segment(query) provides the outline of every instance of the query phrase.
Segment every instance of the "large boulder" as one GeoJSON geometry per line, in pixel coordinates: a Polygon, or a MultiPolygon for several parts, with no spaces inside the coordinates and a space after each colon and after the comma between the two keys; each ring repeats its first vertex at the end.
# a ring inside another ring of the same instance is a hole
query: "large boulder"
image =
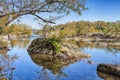
{"type": "MultiPolygon", "coordinates": [[[[66,43],[61,43],[60,46],[61,44],[61,48],[60,52],[59,52],[54,56],[61,59],[76,59],[77,60],[83,58],[87,58],[91,57],[87,54],[84,54],[84,53],[80,51],[79,47],[75,45],[66,43]]],[[[40,38],[36,38],[38,39],[33,40],[28,48],[29,49],[27,49],[29,54],[33,54],[37,53],[42,54],[46,54],[50,56],[52,56],[52,54],[53,54],[55,49],[53,45],[47,40],[40,38]]]]}
{"type": "Polygon", "coordinates": [[[107,64],[99,64],[97,67],[97,71],[103,72],[111,75],[120,76],[120,65],[107,64]]]}
{"type": "Polygon", "coordinates": [[[35,53],[48,54],[48,53],[51,54],[52,54],[52,53],[54,49],[53,45],[46,39],[38,38],[36,39],[34,39],[31,43],[27,50],[30,54],[32,53],[36,54],[35,53]],[[52,52],[51,53],[51,51],[52,51],[52,52]]]}

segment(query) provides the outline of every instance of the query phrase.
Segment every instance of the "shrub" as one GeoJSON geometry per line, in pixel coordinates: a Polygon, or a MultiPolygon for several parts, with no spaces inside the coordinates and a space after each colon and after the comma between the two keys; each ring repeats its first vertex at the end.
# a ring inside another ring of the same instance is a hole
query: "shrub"
{"type": "Polygon", "coordinates": [[[60,41],[59,38],[58,38],[54,36],[48,39],[48,41],[52,44],[55,49],[55,51],[56,53],[60,51],[61,47],[60,45],[60,41]]]}

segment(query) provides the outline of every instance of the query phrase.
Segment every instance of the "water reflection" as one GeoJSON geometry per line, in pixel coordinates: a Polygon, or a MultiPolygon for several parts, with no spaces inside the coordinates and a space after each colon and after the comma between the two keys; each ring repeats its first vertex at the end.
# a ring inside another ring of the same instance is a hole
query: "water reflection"
{"type": "Polygon", "coordinates": [[[97,45],[97,46],[90,42],[80,41],[69,40],[68,43],[71,43],[77,45],[82,49],[86,47],[93,48],[104,48],[102,47],[97,45]]]}
{"type": "Polygon", "coordinates": [[[15,69],[12,65],[14,61],[18,58],[16,55],[12,56],[12,57],[7,54],[0,54],[0,80],[12,80],[13,76],[13,73],[15,69]]]}
{"type": "Polygon", "coordinates": [[[9,41],[1,41],[0,43],[0,47],[3,46],[8,46],[9,49],[10,47],[10,51],[6,50],[1,50],[0,52],[0,80],[1,80],[1,78],[5,78],[9,80],[120,80],[120,78],[106,76],[98,72],[96,74],[96,66],[101,63],[114,63],[120,64],[119,59],[120,61],[120,51],[119,49],[109,48],[92,44],[93,43],[75,42],[75,44],[79,45],[79,46],[85,53],[89,53],[92,57],[90,59],[86,60],[78,61],[64,60],[54,59],[48,55],[40,54],[28,54],[26,49],[29,44],[30,44],[30,40],[11,40],[9,41]],[[114,56],[115,55],[117,56],[114,56]]]}
{"type": "Polygon", "coordinates": [[[97,75],[101,78],[105,80],[120,80],[120,77],[115,76],[104,73],[97,71],[97,75]]]}
{"type": "Polygon", "coordinates": [[[119,53],[120,49],[111,47],[106,47],[101,45],[97,45],[89,42],[79,41],[74,42],[77,44],[75,45],[77,45],[83,50],[85,48],[89,48],[93,49],[94,48],[99,49],[103,49],[107,52],[105,53],[111,53],[115,55],[118,53],[119,53]]]}
{"type": "Polygon", "coordinates": [[[67,73],[66,75],[62,70],[63,67],[69,65],[70,63],[70,61],[66,60],[68,61],[65,61],[51,57],[50,55],[42,54],[29,54],[33,62],[37,64],[38,65],[43,67],[42,70],[39,71],[39,70],[36,72],[40,74],[40,77],[38,77],[42,80],[51,80],[51,75],[54,76],[55,79],[53,80],[58,80],[62,77],[67,77],[67,73]]]}
{"type": "Polygon", "coordinates": [[[0,40],[0,47],[3,47],[8,46],[8,41],[4,41],[0,40]]]}
{"type": "Polygon", "coordinates": [[[12,40],[11,39],[10,44],[12,48],[15,47],[23,48],[23,49],[27,47],[30,42],[30,40],[12,40]]]}
{"type": "Polygon", "coordinates": [[[0,44],[0,48],[3,47],[8,47],[8,46],[12,48],[16,47],[20,48],[24,48],[23,49],[27,47],[30,42],[30,40],[28,39],[24,39],[26,40],[15,40],[3,41],[1,39],[0,44]]]}
{"type": "MultiPolygon", "coordinates": [[[[83,41],[76,41],[76,45],[77,45],[81,48],[86,48],[84,47],[93,48],[97,48],[104,49],[102,48],[114,49],[119,50],[120,48],[111,46],[106,46],[101,44],[100,46],[100,43],[87,42],[83,41]]],[[[105,43],[104,42],[104,44],[105,44],[105,43]]]]}

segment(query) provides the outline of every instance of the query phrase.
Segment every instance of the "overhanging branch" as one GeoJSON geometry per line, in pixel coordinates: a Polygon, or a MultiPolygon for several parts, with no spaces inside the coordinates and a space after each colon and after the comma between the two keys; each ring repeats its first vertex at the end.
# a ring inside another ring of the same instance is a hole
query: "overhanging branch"
{"type": "Polygon", "coordinates": [[[46,22],[50,23],[55,24],[55,22],[48,20],[44,19],[38,15],[34,13],[31,13],[31,15],[35,16],[45,22],[46,22]]]}

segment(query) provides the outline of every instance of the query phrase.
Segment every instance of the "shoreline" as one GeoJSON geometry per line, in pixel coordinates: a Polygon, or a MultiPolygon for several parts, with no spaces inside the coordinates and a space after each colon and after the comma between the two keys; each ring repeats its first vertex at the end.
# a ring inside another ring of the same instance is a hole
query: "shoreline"
{"type": "Polygon", "coordinates": [[[92,39],[94,38],[82,37],[69,37],[71,38],[68,37],[62,40],[68,41],[71,41],[84,42],[95,45],[107,47],[111,47],[115,48],[120,49],[120,39],[116,40],[115,38],[105,38],[107,39],[96,38],[96,40],[92,39]]]}

